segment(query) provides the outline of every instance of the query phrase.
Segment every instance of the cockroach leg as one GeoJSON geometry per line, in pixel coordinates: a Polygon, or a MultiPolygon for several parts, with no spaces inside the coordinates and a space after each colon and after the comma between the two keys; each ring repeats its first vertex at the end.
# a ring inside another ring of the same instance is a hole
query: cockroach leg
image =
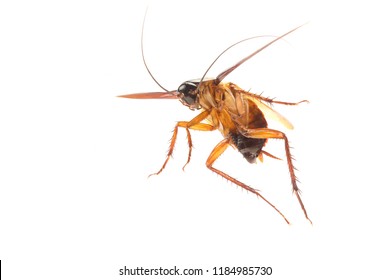
{"type": "Polygon", "coordinates": [[[170,141],[170,145],[168,150],[166,158],[162,166],[158,172],[150,174],[148,177],[150,177],[154,175],[159,175],[163,170],[167,164],[169,160],[173,153],[174,148],[176,141],[178,130],[179,125],[176,125],[173,131],[173,134],[170,141]]]}
{"type": "Polygon", "coordinates": [[[198,115],[189,122],[185,121],[179,121],[174,128],[172,137],[170,141],[170,144],[166,159],[163,164],[159,171],[155,173],[149,175],[149,177],[153,175],[159,175],[163,171],[167,164],[169,160],[172,156],[176,141],[178,132],[178,128],[181,127],[186,129],[188,145],[189,147],[189,151],[187,161],[183,168],[183,172],[186,165],[190,162],[192,151],[192,139],[189,129],[203,131],[211,131],[217,128],[209,124],[200,123],[209,115],[209,111],[204,111],[198,115]]]}
{"type": "Polygon", "coordinates": [[[264,154],[268,156],[269,157],[273,158],[274,159],[281,160],[281,158],[279,158],[263,150],[262,150],[261,154],[264,154]]]}
{"type": "Polygon", "coordinates": [[[274,138],[278,139],[282,139],[284,140],[287,162],[293,189],[293,192],[297,198],[307,220],[312,224],[312,222],[308,216],[306,209],[300,196],[300,191],[297,185],[297,178],[295,174],[295,167],[293,166],[292,157],[289,144],[287,137],[284,133],[277,130],[266,128],[258,128],[256,129],[246,129],[242,131],[242,134],[246,136],[246,137],[264,139],[274,138]]]}
{"type": "Polygon", "coordinates": [[[300,104],[303,103],[307,103],[310,101],[306,100],[302,100],[298,102],[288,102],[275,100],[274,98],[270,98],[264,97],[260,95],[254,95],[261,100],[270,104],[279,104],[291,106],[295,106],[300,104]]]}
{"type": "Polygon", "coordinates": [[[241,182],[227,174],[213,167],[213,163],[220,157],[230,144],[229,139],[225,139],[220,142],[217,145],[212,151],[207,160],[206,163],[207,168],[235,184],[240,187],[241,187],[246,190],[253,193],[257,196],[261,198],[282,216],[285,221],[289,224],[290,224],[286,217],[270,202],[256,190],[241,182]]]}

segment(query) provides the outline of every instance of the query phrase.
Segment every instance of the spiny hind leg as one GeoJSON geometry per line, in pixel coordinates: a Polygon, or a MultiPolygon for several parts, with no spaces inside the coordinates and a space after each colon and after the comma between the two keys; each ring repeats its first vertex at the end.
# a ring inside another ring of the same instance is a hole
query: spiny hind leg
{"type": "Polygon", "coordinates": [[[242,131],[244,136],[252,138],[267,139],[271,138],[282,139],[284,140],[286,156],[292,185],[293,189],[293,192],[297,198],[307,220],[309,220],[311,224],[312,222],[308,216],[302,200],[300,196],[300,191],[297,185],[297,178],[295,174],[295,168],[292,161],[293,159],[291,154],[288,140],[286,136],[283,132],[276,130],[265,128],[260,128],[256,129],[246,129],[242,131]]]}
{"type": "Polygon", "coordinates": [[[262,163],[263,161],[263,154],[274,159],[281,160],[281,158],[279,158],[269,153],[264,150],[262,150],[259,155],[258,158],[262,163]]]}
{"type": "Polygon", "coordinates": [[[279,104],[293,106],[301,104],[299,103],[304,103],[304,102],[308,103],[309,102],[308,100],[304,100],[297,102],[288,102],[275,100],[274,98],[270,98],[264,97],[260,95],[256,95],[257,98],[261,100],[266,102],[270,104],[279,104]]]}
{"type": "Polygon", "coordinates": [[[183,166],[183,170],[190,161],[192,152],[192,140],[191,135],[189,129],[204,131],[211,131],[216,129],[213,125],[201,123],[201,121],[205,119],[209,115],[209,111],[204,111],[188,122],[186,121],[179,121],[174,128],[172,138],[171,138],[169,147],[166,158],[162,166],[158,172],[149,175],[149,177],[153,175],[158,175],[163,171],[167,164],[169,160],[172,156],[176,141],[179,127],[185,128],[186,130],[189,149],[187,161],[185,165],[183,166]]]}
{"type": "Polygon", "coordinates": [[[206,162],[206,166],[212,171],[244,189],[249,191],[253,193],[257,196],[261,198],[282,216],[285,221],[289,224],[289,222],[285,216],[270,202],[264,197],[256,190],[241,182],[227,174],[213,167],[213,163],[220,157],[227,148],[229,145],[229,139],[224,139],[213,149],[206,162]]]}

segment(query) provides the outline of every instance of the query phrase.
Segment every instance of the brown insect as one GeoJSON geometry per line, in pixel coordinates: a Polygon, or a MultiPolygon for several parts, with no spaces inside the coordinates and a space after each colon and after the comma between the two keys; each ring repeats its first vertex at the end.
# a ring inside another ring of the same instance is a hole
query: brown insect
{"type": "Polygon", "coordinates": [[[200,110],[199,114],[189,121],[179,121],[174,129],[166,159],[159,171],[150,175],[157,175],[161,173],[167,164],[173,153],[179,127],[184,128],[187,134],[189,151],[187,161],[183,168],[190,162],[193,145],[190,130],[207,131],[219,130],[224,138],[213,149],[206,162],[207,168],[246,190],[260,197],[280,214],[289,225],[288,220],[276,207],[255,189],[212,166],[230,145],[239,151],[249,163],[255,163],[258,158],[261,162],[264,155],[276,159],[280,159],[262,149],[269,139],[283,139],[293,192],[297,198],[306,218],[310,221],[300,195],[288,139],[284,132],[268,128],[267,121],[265,115],[275,118],[289,129],[293,128],[290,122],[269,106],[273,104],[294,105],[308,101],[292,102],[278,101],[245,91],[233,83],[223,83],[224,78],[245,62],[272,44],[278,41],[301,27],[301,25],[274,39],[221,73],[214,79],[205,78],[206,74],[221,55],[234,46],[244,41],[262,36],[248,38],[234,44],[227,48],[214,60],[201,79],[187,81],[181,84],[177,90],[167,90],[153,77],[145,61],[143,47],[143,25],[142,29],[141,44],[142,56],[144,64],[151,77],[165,92],[151,92],[122,95],[118,97],[137,99],[177,99],[192,110],[200,110]]]}

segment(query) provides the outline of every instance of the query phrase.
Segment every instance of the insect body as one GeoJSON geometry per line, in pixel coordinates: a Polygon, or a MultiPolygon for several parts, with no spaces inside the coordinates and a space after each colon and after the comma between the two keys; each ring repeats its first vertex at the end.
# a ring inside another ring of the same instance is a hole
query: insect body
{"type": "MultiPolygon", "coordinates": [[[[199,87],[199,96],[201,96],[198,106],[209,112],[209,114],[206,119],[211,125],[210,129],[218,128],[226,140],[229,139],[229,144],[235,146],[248,162],[254,163],[261,153],[264,146],[267,140],[266,138],[253,138],[245,136],[247,129],[267,128],[267,122],[262,112],[256,104],[246,92],[233,83],[221,83],[216,85],[213,80],[209,81],[204,81],[199,87]]],[[[183,84],[186,88],[186,83],[183,84]]]]}
{"type": "MultiPolygon", "coordinates": [[[[263,149],[269,139],[283,139],[284,143],[287,162],[294,194],[298,200],[306,218],[310,221],[300,195],[287,137],[283,132],[269,128],[265,115],[275,118],[288,128],[292,128],[291,123],[281,115],[266,104],[296,105],[307,100],[294,103],[273,100],[244,90],[233,83],[222,83],[223,79],[243,63],[270,45],[296,30],[297,27],[271,41],[223,72],[214,79],[204,79],[208,69],[201,80],[187,81],[181,84],[177,90],[169,91],[162,87],[152,75],[145,62],[142,43],[144,39],[141,39],[142,53],[146,68],[153,79],[165,92],[152,92],[123,95],[119,97],[139,99],[179,99],[182,104],[193,110],[202,111],[190,121],[179,121],[175,126],[166,159],[160,170],[152,175],[157,175],[162,172],[172,155],[176,141],[179,127],[184,128],[187,134],[189,150],[187,161],[183,168],[190,162],[192,149],[192,140],[190,130],[207,131],[219,130],[224,137],[214,148],[206,161],[206,166],[211,170],[237,185],[251,192],[260,197],[272,207],[289,223],[285,216],[270,202],[255,189],[241,182],[213,166],[214,163],[229,146],[236,148],[249,163],[254,163],[258,159],[262,161],[264,155],[274,158],[279,159],[263,149]]],[[[240,41],[226,49],[212,64],[209,69],[221,55],[240,41]]]]}

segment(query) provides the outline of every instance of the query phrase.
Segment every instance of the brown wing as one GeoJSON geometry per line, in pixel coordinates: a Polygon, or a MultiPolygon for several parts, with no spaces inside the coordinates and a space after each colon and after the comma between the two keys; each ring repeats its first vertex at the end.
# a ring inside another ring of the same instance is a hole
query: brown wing
{"type": "Polygon", "coordinates": [[[262,97],[248,92],[242,89],[236,85],[232,83],[222,83],[217,86],[223,89],[224,93],[224,104],[230,109],[229,112],[235,119],[242,118],[250,113],[248,107],[248,103],[244,100],[252,101],[263,113],[266,118],[270,118],[276,120],[289,129],[293,129],[293,126],[286,118],[269,106],[262,102],[262,97]]]}
{"type": "Polygon", "coordinates": [[[269,106],[262,102],[260,98],[258,98],[254,95],[248,95],[244,94],[245,98],[246,98],[254,102],[257,106],[264,114],[266,118],[270,118],[275,120],[282,124],[283,125],[288,129],[292,129],[294,128],[292,124],[282,115],[269,106]]]}

